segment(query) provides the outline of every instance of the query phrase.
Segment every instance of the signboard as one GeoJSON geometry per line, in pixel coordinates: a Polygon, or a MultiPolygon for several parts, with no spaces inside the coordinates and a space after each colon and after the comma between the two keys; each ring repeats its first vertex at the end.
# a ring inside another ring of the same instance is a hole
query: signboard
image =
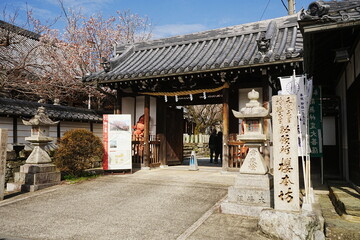
{"type": "Polygon", "coordinates": [[[309,110],[309,139],[311,151],[310,157],[321,157],[323,156],[322,145],[322,123],[321,102],[321,90],[320,86],[316,86],[313,90],[313,96],[311,100],[311,102],[309,110]]]}
{"type": "Polygon", "coordinates": [[[132,169],[132,163],[131,128],[131,115],[127,114],[118,114],[114,115],[103,115],[103,138],[105,151],[103,163],[103,169],[106,170],[128,169],[132,169]]]}
{"type": "Polygon", "coordinates": [[[274,163],[274,199],[275,209],[279,210],[294,211],[299,211],[300,207],[299,196],[299,182],[298,159],[298,138],[297,123],[298,125],[297,116],[297,100],[295,95],[284,95],[280,96],[272,96],[273,108],[273,141],[274,163]]]}

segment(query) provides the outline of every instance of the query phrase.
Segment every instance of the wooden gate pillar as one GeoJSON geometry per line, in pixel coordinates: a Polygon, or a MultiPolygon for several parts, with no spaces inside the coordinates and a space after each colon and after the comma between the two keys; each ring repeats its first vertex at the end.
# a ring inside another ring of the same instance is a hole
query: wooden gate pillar
{"type": "Polygon", "coordinates": [[[149,137],[150,119],[150,114],[149,116],[150,110],[150,96],[145,96],[144,107],[144,165],[145,169],[150,167],[150,141],[149,137]]]}
{"type": "Polygon", "coordinates": [[[122,110],[122,98],[120,89],[117,90],[117,91],[115,103],[114,110],[114,114],[121,114],[122,110]]]}
{"type": "Polygon", "coordinates": [[[223,91],[223,149],[222,168],[225,172],[226,171],[228,170],[229,152],[228,142],[229,136],[229,90],[228,88],[224,88],[223,91]]]}
{"type": "Polygon", "coordinates": [[[164,101],[157,101],[156,114],[156,120],[157,128],[156,126],[157,134],[157,138],[160,140],[159,155],[160,164],[160,168],[166,168],[167,166],[167,148],[166,129],[166,125],[167,107],[164,101]]]}

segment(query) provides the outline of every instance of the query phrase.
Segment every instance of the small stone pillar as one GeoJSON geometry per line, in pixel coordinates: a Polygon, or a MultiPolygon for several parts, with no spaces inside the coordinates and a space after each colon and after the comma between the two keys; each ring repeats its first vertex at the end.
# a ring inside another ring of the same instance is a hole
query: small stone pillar
{"type": "Polygon", "coordinates": [[[0,129],[0,200],[3,200],[4,196],[4,186],[5,182],[6,166],[6,161],[7,147],[7,143],[8,133],[7,129],[0,129]]]}
{"type": "Polygon", "coordinates": [[[44,107],[39,107],[35,116],[28,121],[23,120],[24,125],[28,125],[32,126],[31,132],[31,136],[24,139],[28,141],[35,147],[27,159],[25,164],[20,167],[20,171],[14,175],[15,183],[9,183],[7,187],[9,191],[21,190],[22,191],[34,191],[60,183],[61,179],[61,175],[52,162],[50,157],[44,148],[54,139],[49,136],[49,127],[58,123],[51,120],[47,115],[44,107]]]}
{"type": "Polygon", "coordinates": [[[236,178],[234,186],[229,187],[227,200],[221,204],[221,209],[223,213],[244,215],[247,216],[258,216],[263,208],[271,208],[273,205],[273,195],[272,186],[273,188],[272,176],[268,173],[268,169],[262,155],[259,150],[260,147],[264,147],[264,144],[267,139],[263,129],[265,118],[269,118],[269,110],[262,107],[258,101],[259,95],[258,91],[253,90],[248,93],[249,102],[239,112],[233,110],[233,113],[236,118],[242,119],[243,133],[238,136],[238,140],[245,142],[245,146],[249,147],[249,150],[236,178]]]}

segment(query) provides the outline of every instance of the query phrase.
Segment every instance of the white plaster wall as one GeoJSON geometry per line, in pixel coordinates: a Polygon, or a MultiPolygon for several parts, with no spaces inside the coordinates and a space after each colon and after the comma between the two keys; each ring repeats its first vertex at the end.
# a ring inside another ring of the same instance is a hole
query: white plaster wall
{"type": "MultiPolygon", "coordinates": [[[[140,117],[144,114],[144,103],[145,97],[143,96],[139,96],[137,97],[136,98],[136,105],[135,114],[136,112],[135,118],[135,122],[137,122],[140,117]]],[[[150,118],[152,117],[150,114],[150,118]]],[[[150,107],[151,109],[151,106],[150,107]]]]}
{"type": "Polygon", "coordinates": [[[12,150],[13,136],[13,120],[12,118],[0,117],[0,128],[3,129],[7,129],[8,131],[7,149],[10,150],[12,150]]]}
{"type": "Polygon", "coordinates": [[[30,143],[25,140],[26,137],[30,137],[31,133],[31,126],[25,126],[21,120],[22,119],[17,119],[17,140],[19,144],[25,144],[25,143],[29,144],[30,143]]]}
{"type": "Polygon", "coordinates": [[[156,135],[156,110],[157,112],[156,103],[157,99],[152,97],[150,97],[150,135],[156,135]]]}
{"type": "Polygon", "coordinates": [[[86,129],[90,131],[90,123],[84,122],[71,122],[65,121],[60,123],[60,133],[61,137],[63,136],[66,131],[74,129],[86,129]]]}
{"type": "Polygon", "coordinates": [[[126,97],[122,98],[122,113],[125,114],[130,114],[131,116],[131,121],[134,126],[137,120],[134,119],[135,110],[135,98],[131,97],[126,97]]]}
{"type": "Polygon", "coordinates": [[[57,125],[53,125],[55,126],[50,126],[49,131],[49,135],[50,137],[57,138],[57,125]]]}
{"type": "MultiPolygon", "coordinates": [[[[133,125],[135,125],[138,120],[144,113],[144,103],[145,97],[143,96],[139,96],[135,98],[131,97],[126,97],[122,99],[122,113],[125,114],[131,114],[132,118],[133,125]]],[[[156,105],[156,98],[152,97],[150,97],[150,135],[155,135],[156,133],[156,110],[157,112],[156,105]]]]}
{"type": "Polygon", "coordinates": [[[101,123],[94,123],[93,126],[93,131],[94,135],[98,136],[103,142],[103,124],[101,123]]]}
{"type": "MultiPolygon", "coordinates": [[[[30,136],[31,132],[31,126],[27,126],[23,124],[21,119],[18,118],[17,121],[17,144],[30,144],[24,139],[30,136]]],[[[12,150],[13,138],[14,134],[13,133],[13,118],[9,117],[10,118],[4,117],[0,117],[0,128],[7,129],[8,131],[8,150],[12,150]]],[[[60,123],[61,133],[62,137],[66,131],[77,128],[81,128],[85,129],[90,130],[90,123],[73,122],[65,121],[60,123]]],[[[93,123],[93,130],[94,134],[102,139],[102,123],[93,123]]],[[[49,136],[54,138],[54,142],[56,142],[57,136],[57,125],[53,126],[50,126],[49,131],[49,136]]]]}

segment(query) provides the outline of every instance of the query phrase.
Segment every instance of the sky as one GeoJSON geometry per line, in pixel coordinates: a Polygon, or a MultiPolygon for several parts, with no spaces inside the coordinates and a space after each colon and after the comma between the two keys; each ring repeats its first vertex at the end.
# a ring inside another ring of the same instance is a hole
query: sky
{"type": "MultiPolygon", "coordinates": [[[[115,16],[117,10],[123,11],[128,10],[143,17],[148,17],[152,24],[152,28],[153,38],[161,38],[213,29],[254,22],[262,20],[285,16],[287,12],[281,0],[175,0],[63,0],[65,7],[77,10],[81,8],[81,12],[88,16],[96,13],[100,13],[106,17],[115,16]]],[[[18,9],[17,21],[21,27],[21,22],[25,21],[26,9],[32,9],[34,16],[44,22],[49,19],[53,19],[61,14],[58,0],[1,0],[0,4],[1,16],[0,20],[4,20],[3,11],[5,8],[7,13],[11,13],[18,9]]],[[[307,9],[308,5],[315,0],[295,0],[295,9],[297,13],[301,8],[307,9]]],[[[61,19],[53,27],[62,31],[64,25],[61,19]]],[[[282,1],[287,5],[287,0],[282,1]]]]}

